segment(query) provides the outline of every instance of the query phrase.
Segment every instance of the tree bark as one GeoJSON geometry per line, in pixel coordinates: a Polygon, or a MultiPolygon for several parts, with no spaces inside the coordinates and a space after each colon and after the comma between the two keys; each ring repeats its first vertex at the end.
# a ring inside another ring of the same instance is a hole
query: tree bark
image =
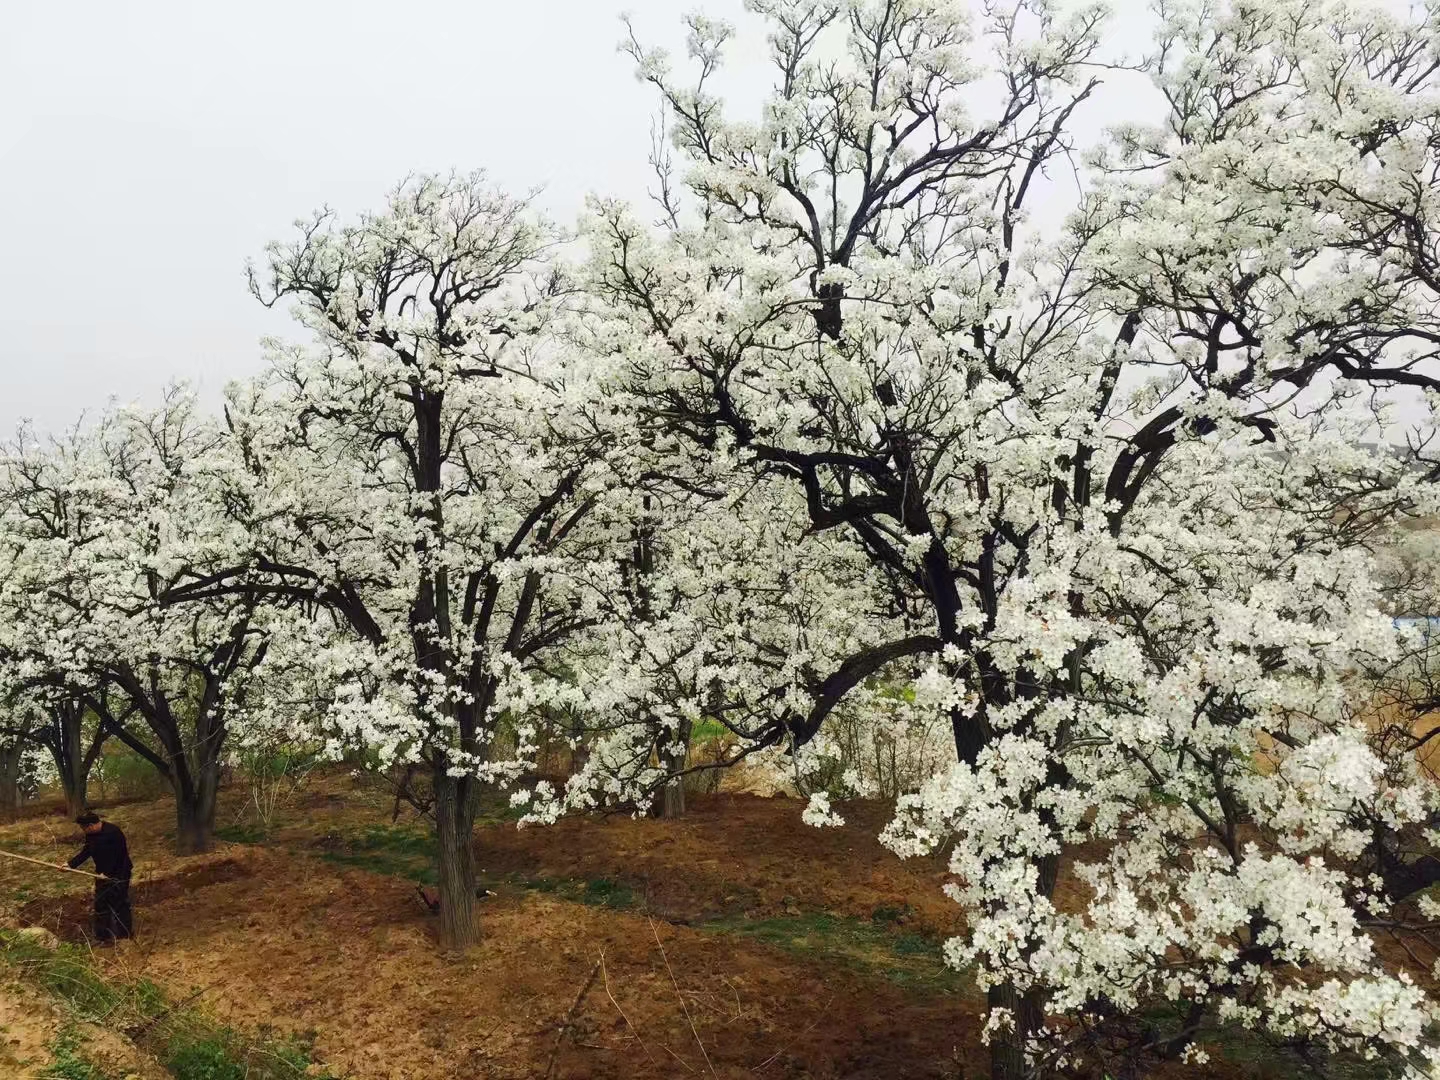
{"type": "Polygon", "coordinates": [[[24,749],[24,743],[18,738],[0,744],[0,817],[11,819],[18,815],[24,800],[20,772],[24,749]]]}
{"type": "Polygon", "coordinates": [[[98,728],[87,746],[84,734],[85,705],[77,700],[55,703],[48,711],[39,738],[51,755],[65,796],[68,815],[73,817],[85,810],[87,805],[89,773],[106,737],[104,731],[98,728]]]}
{"type": "MultiPolygon", "coordinates": [[[[674,819],[684,816],[686,808],[684,776],[672,776],[664,785],[659,802],[655,809],[656,815],[664,819],[674,819]]],[[[661,752],[658,757],[661,768],[672,774],[684,770],[688,763],[691,735],[691,723],[682,720],[679,729],[675,732],[674,739],[682,748],[676,753],[661,752]]]]}
{"type": "Polygon", "coordinates": [[[1006,983],[991,988],[987,993],[987,1003],[991,1010],[1001,1008],[1008,1010],[1012,1023],[992,1034],[990,1046],[990,1080],[1026,1080],[1029,1074],[1024,1053],[1029,1034],[1038,1029],[1043,1019],[1043,1008],[1039,994],[1035,990],[1021,995],[1012,984],[1006,983]]]}
{"type": "Polygon", "coordinates": [[[61,773],[60,779],[66,802],[67,815],[72,818],[86,810],[88,794],[88,776],[78,768],[78,762],[73,759],[61,773]]]}
{"type": "Polygon", "coordinates": [[[192,783],[176,786],[176,851],[179,856],[201,854],[213,850],[219,775],[219,762],[213,759],[202,763],[192,783]]]}
{"type": "Polygon", "coordinates": [[[667,783],[662,794],[660,816],[665,819],[674,819],[684,816],[686,808],[685,791],[683,778],[676,778],[667,783]]]}
{"type": "Polygon", "coordinates": [[[476,906],[477,878],[473,849],[473,834],[477,805],[477,782],[471,777],[456,778],[446,775],[444,768],[436,768],[433,774],[435,820],[437,828],[437,869],[440,900],[439,921],[439,943],[442,949],[463,953],[480,940],[476,906]]]}
{"type": "MultiPolygon", "coordinates": [[[[1042,990],[1032,989],[1022,994],[1012,984],[1006,983],[991,988],[986,995],[991,1009],[1003,1008],[1009,1011],[1012,1023],[991,1035],[991,1080],[1022,1080],[1031,1075],[1025,1059],[1025,1050],[1032,1034],[1040,1030],[1045,1018],[1045,998],[1042,990]]],[[[1037,889],[1040,896],[1051,897],[1058,877],[1058,857],[1051,855],[1039,859],[1037,889]]]]}

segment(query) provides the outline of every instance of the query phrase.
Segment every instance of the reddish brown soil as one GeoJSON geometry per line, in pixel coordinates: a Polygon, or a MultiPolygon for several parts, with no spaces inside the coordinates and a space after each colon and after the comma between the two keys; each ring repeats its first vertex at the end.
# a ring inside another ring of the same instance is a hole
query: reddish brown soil
{"type": "Polygon", "coordinates": [[[761,1075],[776,1077],[939,1077],[968,1027],[961,1002],[943,997],[916,998],[883,981],[813,966],[768,948],[530,893],[501,896],[484,907],[485,942],[465,961],[440,957],[408,883],[271,852],[256,852],[251,874],[160,902],[145,912],[152,928],[139,943],[146,973],[168,986],[213,985],[205,996],[228,1020],[249,1026],[267,1023],[285,1030],[315,1029],[323,1060],[373,1079],[542,1076],[562,1022],[603,950],[605,968],[576,1013],[576,1024],[558,1059],[556,1076],[633,1078],[678,1076],[677,1057],[705,1076],[701,1044],[718,1076],[750,1075],[769,1060],[761,1075]]]}
{"type": "MultiPolygon", "coordinates": [[[[483,942],[464,959],[439,955],[433,925],[408,880],[338,865],[321,856],[358,828],[389,824],[389,799],[333,778],[301,795],[268,846],[227,845],[210,855],[181,860],[167,852],[174,810],[166,801],[118,807],[112,815],[132,839],[138,938],[97,958],[117,978],[152,978],[179,1000],[197,992],[200,1005],[234,1026],[314,1036],[318,1058],[355,1080],[528,1080],[551,1076],[619,1080],[761,1078],[765,1080],[961,1080],[985,1075],[977,996],[916,981],[894,982],[881,969],[769,945],[753,936],[698,925],[716,915],[774,920],[830,912],[870,925],[877,911],[904,912],[905,930],[937,936],[956,930],[956,910],[939,892],[945,869],[937,859],[901,861],[877,843],[885,807],[847,804],[845,829],[812,830],[800,821],[800,803],[739,795],[700,797],[681,821],[572,819],[550,829],[489,825],[476,835],[479,864],[491,876],[623,882],[643,901],[638,912],[590,906],[513,884],[482,904],[483,942]]],[[[88,931],[89,885],[71,877],[0,859],[0,901],[24,887],[5,914],[76,940],[88,931]]],[[[0,847],[58,860],[79,838],[65,824],[33,819],[0,828],[0,847]]],[[[1216,1063],[1205,1070],[1176,1069],[1173,1076],[1258,1077],[1257,1066],[1216,1063]]],[[[1073,883],[1062,882],[1062,905],[1078,898],[1073,883]]]]}
{"type": "MultiPolygon", "coordinates": [[[[224,858],[217,861],[207,861],[179,869],[160,877],[140,878],[132,886],[130,893],[133,907],[151,909],[167,900],[254,873],[250,862],[234,858],[224,858]]],[[[87,940],[93,900],[87,892],[56,897],[39,898],[21,905],[17,911],[18,920],[26,926],[40,926],[50,930],[63,940],[80,942],[87,940]]]]}
{"type": "Polygon", "coordinates": [[[770,917],[795,909],[828,911],[869,920],[878,909],[903,912],[902,922],[936,934],[956,933],[959,909],[939,891],[945,878],[943,862],[936,859],[900,860],[876,839],[888,818],[884,805],[857,803],[841,805],[845,828],[809,828],[799,819],[803,804],[793,800],[722,794],[693,798],[688,816],[671,821],[617,817],[606,819],[566,819],[541,831],[494,824],[477,835],[477,863],[488,873],[527,873],[543,877],[585,879],[604,877],[635,886],[650,910],[681,923],[739,911],[751,917],[770,917]]]}
{"type": "MultiPolygon", "coordinates": [[[[297,850],[227,845],[224,851],[183,861],[162,852],[172,819],[163,803],[117,809],[112,817],[129,833],[138,871],[134,892],[138,937],[98,960],[119,977],[153,979],[176,998],[203,989],[199,1000],[227,1023],[314,1035],[318,1057],[359,1080],[521,1079],[544,1077],[562,1024],[603,951],[604,963],[561,1040],[552,1076],[643,1080],[689,1076],[787,1078],[956,1078],[975,1074],[982,1061],[974,996],[903,986],[858,967],[842,967],[739,936],[674,924],[662,918],[583,905],[535,891],[510,888],[481,908],[485,940],[464,960],[438,954],[432,927],[408,880],[344,868],[297,850]]],[[[874,843],[871,825],[820,833],[801,824],[798,804],[739,799],[699,806],[685,822],[615,820],[549,830],[496,828],[479,837],[487,871],[511,869],[556,876],[649,878],[651,897],[682,912],[734,911],[739,894],[759,914],[788,905],[869,916],[878,907],[921,906],[927,923],[941,920],[945,901],[931,902],[938,867],[903,864],[874,843]],[[608,874],[633,859],[630,874],[608,874]]],[[[79,940],[88,928],[89,888],[66,877],[0,866],[0,887],[32,882],[53,892],[11,908],[14,916],[79,940]]],[[[385,821],[366,800],[329,795],[311,801],[287,831],[317,836],[340,826],[385,821]]],[[[4,829],[0,844],[63,846],[74,839],[31,821],[4,829]]]]}

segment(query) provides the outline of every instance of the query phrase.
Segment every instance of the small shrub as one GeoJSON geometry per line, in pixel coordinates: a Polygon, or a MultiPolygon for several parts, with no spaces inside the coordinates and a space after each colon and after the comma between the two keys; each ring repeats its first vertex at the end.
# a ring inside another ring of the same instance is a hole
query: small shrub
{"type": "Polygon", "coordinates": [[[104,1071],[85,1058],[81,1050],[81,1040],[73,1025],[66,1025],[57,1035],[50,1045],[53,1061],[39,1075],[44,1080],[108,1080],[104,1071]]]}
{"type": "Polygon", "coordinates": [[[262,832],[269,830],[281,805],[290,800],[312,771],[321,764],[321,757],[314,748],[293,745],[280,741],[266,741],[240,747],[230,761],[245,776],[250,796],[246,809],[252,813],[262,832]]]}
{"type": "Polygon", "coordinates": [[[235,1058],[226,1042],[218,1038],[202,1038],[198,1039],[178,1039],[169,1047],[165,1062],[167,1068],[179,1080],[246,1080],[247,1069],[244,1063],[235,1058]]]}

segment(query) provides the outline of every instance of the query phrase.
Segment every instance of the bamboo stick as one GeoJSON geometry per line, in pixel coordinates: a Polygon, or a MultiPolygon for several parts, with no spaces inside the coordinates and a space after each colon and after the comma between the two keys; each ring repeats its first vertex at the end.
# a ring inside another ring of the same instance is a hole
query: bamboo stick
{"type": "Polygon", "coordinates": [[[113,880],[104,875],[74,868],[60,864],[54,864],[19,854],[0,850],[0,856],[6,857],[34,864],[40,866],[106,881],[113,880]]]}

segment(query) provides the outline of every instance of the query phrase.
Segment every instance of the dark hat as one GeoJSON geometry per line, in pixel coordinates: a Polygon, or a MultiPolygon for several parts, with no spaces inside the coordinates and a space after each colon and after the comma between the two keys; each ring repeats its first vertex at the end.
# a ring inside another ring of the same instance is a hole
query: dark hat
{"type": "Polygon", "coordinates": [[[100,819],[99,815],[93,811],[87,810],[78,815],[75,819],[75,823],[82,826],[86,826],[98,823],[100,819]]]}

